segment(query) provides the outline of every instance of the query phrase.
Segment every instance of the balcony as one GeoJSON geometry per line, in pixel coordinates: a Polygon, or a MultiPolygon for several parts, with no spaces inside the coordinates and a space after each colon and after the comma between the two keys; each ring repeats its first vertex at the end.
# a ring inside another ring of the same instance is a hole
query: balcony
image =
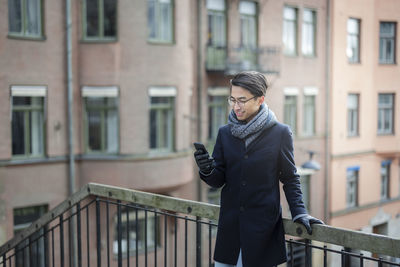
{"type": "Polygon", "coordinates": [[[231,75],[241,71],[253,70],[268,74],[279,74],[280,68],[280,48],[276,46],[256,47],[232,46],[228,47],[224,46],[220,46],[208,45],[206,48],[206,70],[210,72],[223,72],[228,75],[231,75]]]}
{"type": "MultiPolygon", "coordinates": [[[[153,266],[213,266],[212,256],[219,206],[105,185],[91,183],[85,186],[69,198],[47,213],[0,247],[0,266],[153,266]]],[[[287,266],[400,266],[400,239],[331,227],[327,225],[315,225],[311,237],[304,228],[288,219],[284,219],[284,226],[287,237],[288,259],[287,266]]]]}

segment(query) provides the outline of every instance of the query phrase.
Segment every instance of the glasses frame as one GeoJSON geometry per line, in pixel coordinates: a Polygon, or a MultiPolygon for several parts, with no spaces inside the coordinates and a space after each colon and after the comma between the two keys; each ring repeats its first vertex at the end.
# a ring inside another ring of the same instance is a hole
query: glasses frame
{"type": "Polygon", "coordinates": [[[231,96],[227,99],[229,105],[233,108],[236,103],[240,108],[243,108],[247,102],[251,100],[259,97],[260,96],[255,96],[246,100],[238,100],[231,96]]]}

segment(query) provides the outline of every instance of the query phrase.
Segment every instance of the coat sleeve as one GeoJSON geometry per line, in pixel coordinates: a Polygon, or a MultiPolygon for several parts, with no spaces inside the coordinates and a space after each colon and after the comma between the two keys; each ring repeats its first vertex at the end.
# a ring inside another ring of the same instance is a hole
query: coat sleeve
{"type": "Polygon", "coordinates": [[[292,133],[288,127],[285,127],[282,134],[281,138],[280,157],[280,180],[283,184],[283,189],[291,212],[292,218],[299,217],[298,215],[307,214],[306,208],[302,199],[302,194],[300,184],[300,178],[297,172],[294,160],[293,148],[293,144],[292,133]]]}
{"type": "Polygon", "coordinates": [[[206,175],[199,171],[200,178],[204,181],[209,185],[216,188],[222,187],[225,183],[225,161],[223,157],[223,148],[221,140],[221,128],[218,133],[216,141],[212,155],[215,161],[215,167],[211,173],[207,175],[206,175]]]}

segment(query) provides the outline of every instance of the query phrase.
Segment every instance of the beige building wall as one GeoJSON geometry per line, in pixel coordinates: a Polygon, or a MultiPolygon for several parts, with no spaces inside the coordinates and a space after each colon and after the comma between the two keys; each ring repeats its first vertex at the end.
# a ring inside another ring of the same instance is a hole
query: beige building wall
{"type": "MultiPolygon", "coordinates": [[[[174,43],[166,45],[152,43],[147,40],[147,1],[117,1],[117,40],[113,42],[87,42],[82,39],[82,1],[72,1],[72,44],[74,131],[74,151],[76,159],[76,188],[90,182],[95,182],[195,199],[194,189],[190,182],[193,178],[193,159],[191,146],[193,121],[189,119],[193,109],[191,105],[195,79],[194,72],[194,43],[192,30],[195,11],[193,1],[175,0],[173,15],[174,19],[174,43]],[[114,86],[118,88],[119,98],[119,152],[115,155],[90,155],[85,152],[82,91],[83,86],[114,86]],[[149,123],[150,103],[149,88],[157,86],[176,87],[175,108],[174,149],[171,153],[159,154],[149,150],[149,123]]],[[[13,236],[13,209],[23,207],[46,204],[51,209],[68,197],[68,139],[65,15],[65,4],[61,1],[43,1],[43,22],[44,36],[43,40],[35,40],[8,37],[8,0],[0,0],[0,137],[1,141],[0,148],[0,244],[13,236]],[[17,159],[12,157],[11,144],[11,108],[10,94],[12,85],[40,85],[46,87],[45,120],[45,156],[37,159],[17,159]]]]}
{"type": "Polygon", "coordinates": [[[400,111],[398,97],[400,85],[400,68],[397,64],[379,64],[379,21],[397,22],[396,43],[396,63],[398,62],[399,42],[399,19],[400,3],[395,1],[384,2],[371,0],[361,2],[355,1],[332,1],[331,5],[332,15],[331,19],[332,27],[331,93],[330,97],[332,109],[330,121],[331,133],[330,195],[331,225],[367,231],[373,231],[375,224],[373,219],[381,212],[388,214],[387,219],[379,223],[388,223],[392,229],[394,222],[400,213],[399,158],[400,153],[399,116],[400,111]],[[378,94],[386,92],[395,94],[394,107],[394,135],[378,135],[377,127],[378,121],[378,94]],[[360,63],[349,63],[346,56],[347,34],[347,21],[350,18],[360,19],[360,63]],[[347,136],[347,97],[349,93],[355,93],[360,95],[359,104],[359,136],[351,137],[347,136]],[[353,166],[359,166],[358,191],[358,206],[350,208],[346,207],[346,169],[353,166]],[[381,163],[386,160],[391,160],[389,200],[381,200],[381,163]]]}

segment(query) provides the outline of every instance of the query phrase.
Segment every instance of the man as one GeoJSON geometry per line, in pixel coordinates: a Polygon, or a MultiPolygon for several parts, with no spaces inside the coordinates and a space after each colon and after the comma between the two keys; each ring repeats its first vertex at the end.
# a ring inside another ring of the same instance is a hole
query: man
{"type": "Polygon", "coordinates": [[[299,179],[294,162],[292,134],[288,126],[278,122],[274,114],[264,102],[267,85],[264,75],[257,72],[240,72],[231,80],[230,95],[228,101],[232,108],[227,125],[222,126],[219,130],[212,157],[205,151],[199,150],[195,151],[195,157],[201,179],[213,187],[222,187],[218,228],[214,257],[216,267],[228,266],[261,267],[273,266],[286,262],[286,251],[280,201],[279,181],[283,182],[283,188],[289,205],[293,220],[304,225],[311,235],[311,224],[323,222],[308,215],[303,202],[299,179]]]}

